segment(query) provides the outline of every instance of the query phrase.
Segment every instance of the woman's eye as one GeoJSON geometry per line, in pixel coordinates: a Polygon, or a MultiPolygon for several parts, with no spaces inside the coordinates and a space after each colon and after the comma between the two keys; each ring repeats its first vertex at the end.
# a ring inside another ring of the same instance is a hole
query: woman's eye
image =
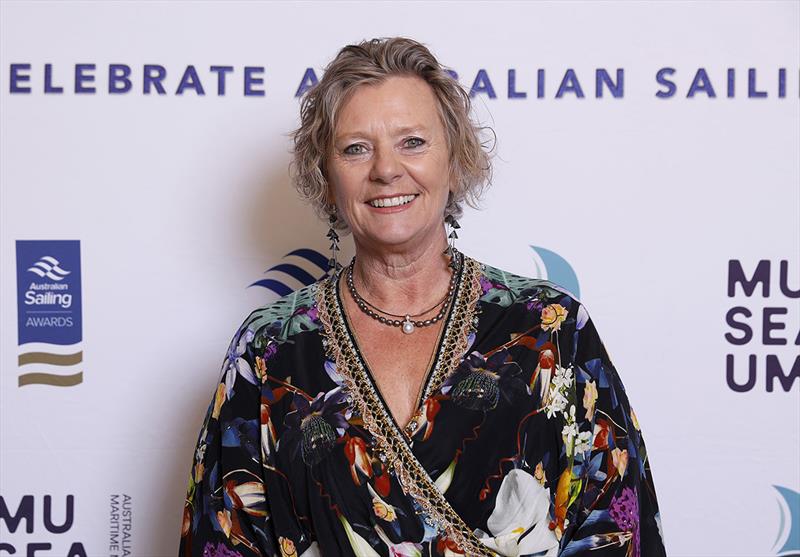
{"type": "Polygon", "coordinates": [[[364,152],[357,149],[362,148],[363,148],[363,145],[358,144],[354,144],[349,146],[344,150],[345,155],[346,154],[361,154],[364,152]],[[352,149],[356,149],[355,151],[352,149]]]}
{"type": "Polygon", "coordinates": [[[411,145],[408,146],[413,147],[417,147],[422,145],[426,142],[422,139],[417,137],[412,137],[407,140],[407,143],[412,141],[411,145]]]}

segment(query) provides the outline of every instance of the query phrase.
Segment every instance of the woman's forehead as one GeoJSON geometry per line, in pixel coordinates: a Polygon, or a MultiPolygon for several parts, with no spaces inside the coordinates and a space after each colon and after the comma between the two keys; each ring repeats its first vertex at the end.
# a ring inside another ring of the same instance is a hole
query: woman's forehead
{"type": "Polygon", "coordinates": [[[342,139],[351,135],[367,135],[379,130],[397,134],[415,132],[427,132],[433,130],[438,122],[438,103],[430,86],[420,78],[392,77],[379,84],[361,85],[353,92],[338,113],[336,129],[336,139],[342,139]]]}

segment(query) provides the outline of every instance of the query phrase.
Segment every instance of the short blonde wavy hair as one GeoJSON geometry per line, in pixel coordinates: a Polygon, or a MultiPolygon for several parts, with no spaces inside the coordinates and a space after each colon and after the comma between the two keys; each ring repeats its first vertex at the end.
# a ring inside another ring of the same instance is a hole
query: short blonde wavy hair
{"type": "MultiPolygon", "coordinates": [[[[345,46],[327,66],[321,79],[302,96],[300,112],[300,127],[290,133],[294,146],[289,170],[292,182],[302,198],[311,204],[320,218],[328,218],[330,214],[327,205],[328,181],[326,177],[326,156],[332,144],[338,111],[358,86],[381,83],[390,76],[419,76],[433,89],[448,145],[450,178],[455,180],[456,188],[448,200],[444,216],[460,217],[463,212],[462,202],[476,209],[481,195],[491,183],[492,168],[490,154],[494,147],[488,150],[480,139],[481,131],[492,128],[478,126],[470,119],[471,99],[449,70],[441,65],[426,46],[412,39],[401,37],[386,38],[376,38],[345,46]]],[[[348,225],[339,217],[333,227],[346,230],[348,225]]]]}

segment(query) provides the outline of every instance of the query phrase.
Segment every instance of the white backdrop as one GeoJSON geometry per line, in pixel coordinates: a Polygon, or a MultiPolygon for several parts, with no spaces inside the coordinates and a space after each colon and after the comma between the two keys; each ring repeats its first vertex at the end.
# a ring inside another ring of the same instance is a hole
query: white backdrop
{"type": "Polygon", "coordinates": [[[191,453],[229,339],[245,315],[278,295],[251,283],[269,277],[295,289],[300,283],[269,267],[286,262],[319,272],[289,251],[304,248],[326,251],[325,229],[296,198],[287,179],[288,132],[298,124],[298,90],[308,67],[318,74],[340,47],[365,38],[402,35],[420,40],[470,88],[483,70],[494,88],[494,99],[480,86],[474,97],[476,119],[493,127],[498,137],[494,184],[479,211],[466,211],[459,248],[482,261],[528,276],[566,276],[530,247],[555,251],[577,274],[581,298],[590,310],[634,403],[648,446],[670,556],[770,556],[800,548],[800,364],[798,339],[800,267],[800,1],[770,2],[445,3],[3,2],[0,6],[0,234],[0,444],[0,555],[70,556],[175,556],[191,453]],[[29,277],[16,252],[17,240],[78,240],[83,338],[78,347],[49,345],[51,354],[82,352],[81,362],[65,366],[23,363],[19,355],[48,347],[20,344],[18,276],[29,277]],[[728,290],[730,260],[751,277],[762,259],[770,266],[769,295],[728,290]],[[736,384],[746,383],[748,356],[756,356],[755,385],[741,393],[731,388],[725,374],[728,354],[733,356],[736,384]],[[144,64],[163,66],[165,95],[143,93],[144,64]],[[19,383],[31,371],[81,377],[73,386],[19,383]],[[130,66],[130,92],[109,93],[109,64],[130,66]],[[624,75],[622,94],[596,96],[595,74],[624,75]],[[752,326],[753,338],[741,346],[725,338],[744,334],[725,317],[736,306],[734,320],[752,326]],[[768,392],[767,362],[789,377],[768,392]],[[231,66],[223,96],[210,66],[231,66]],[[76,65],[93,64],[77,82],[96,91],[76,94],[76,65]],[[572,71],[583,91],[556,91],[572,71]],[[206,93],[199,96],[185,72],[192,65],[206,93]],[[527,98],[509,96],[509,69],[527,98]],[[673,94],[656,76],[665,67],[675,88],[673,94]],[[764,307],[775,325],[764,339],[764,307]],[[787,267],[782,294],[780,261],[787,267]],[[730,69],[736,86],[727,92],[730,69]]]}

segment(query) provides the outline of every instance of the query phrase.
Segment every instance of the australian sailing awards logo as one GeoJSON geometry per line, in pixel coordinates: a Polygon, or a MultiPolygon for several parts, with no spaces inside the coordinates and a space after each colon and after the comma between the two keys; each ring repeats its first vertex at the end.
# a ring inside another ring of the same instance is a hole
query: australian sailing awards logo
{"type": "Polygon", "coordinates": [[[18,363],[20,370],[18,385],[41,384],[59,386],[73,386],[82,382],[82,324],[80,245],[79,240],[17,240],[16,245],[18,308],[18,363]]]}

